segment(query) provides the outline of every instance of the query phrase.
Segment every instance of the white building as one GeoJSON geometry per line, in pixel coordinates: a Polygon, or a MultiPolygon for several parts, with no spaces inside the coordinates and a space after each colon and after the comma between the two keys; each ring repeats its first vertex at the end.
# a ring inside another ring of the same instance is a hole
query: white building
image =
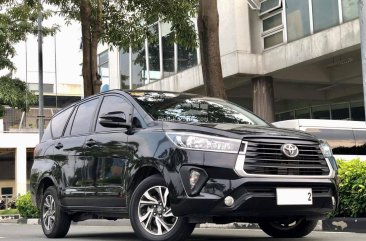
{"type": "MultiPolygon", "coordinates": [[[[44,92],[46,124],[51,117],[59,108],[69,104],[79,99],[82,94],[82,83],[80,59],[81,53],[80,47],[81,35],[80,24],[76,23],[66,27],[62,24],[64,20],[55,17],[51,22],[55,22],[62,26],[60,30],[55,36],[45,37],[43,43],[44,92]]],[[[5,195],[14,197],[18,194],[24,194],[28,189],[30,171],[33,161],[33,153],[34,147],[39,143],[38,124],[38,109],[34,106],[26,115],[20,111],[7,108],[5,116],[0,118],[0,198],[5,195]]],[[[38,94],[38,44],[36,36],[28,36],[27,41],[19,43],[15,46],[17,55],[12,59],[17,69],[11,73],[14,78],[18,78],[26,82],[31,90],[38,94]]],[[[0,75],[7,74],[9,70],[1,70],[0,75]]]]}
{"type": "MultiPolygon", "coordinates": [[[[220,45],[222,65],[226,91],[229,99],[253,111],[253,96],[259,99],[274,90],[274,98],[272,102],[275,112],[271,119],[280,120],[299,118],[364,120],[360,43],[360,30],[357,0],[261,0],[260,11],[252,10],[245,0],[218,0],[218,9],[220,17],[220,45]],[[265,91],[254,91],[261,80],[265,85],[265,91]]],[[[145,48],[134,53],[115,50],[110,51],[104,45],[99,48],[100,58],[104,60],[100,66],[105,80],[112,88],[136,88],[154,90],[181,91],[204,93],[199,51],[187,51],[176,45],[169,46],[166,40],[169,35],[169,25],[157,22],[156,26],[160,39],[158,44],[146,44],[145,48]]],[[[254,112],[261,115],[262,106],[254,112]]]]}

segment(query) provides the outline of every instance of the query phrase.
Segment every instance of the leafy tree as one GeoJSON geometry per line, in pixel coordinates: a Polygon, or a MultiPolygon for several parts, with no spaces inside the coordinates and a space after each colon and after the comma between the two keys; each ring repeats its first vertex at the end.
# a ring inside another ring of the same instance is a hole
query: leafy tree
{"type": "Polygon", "coordinates": [[[225,99],[227,98],[224,85],[222,72],[221,61],[219,38],[219,16],[217,8],[217,0],[199,0],[198,21],[198,27],[200,44],[201,58],[203,76],[204,84],[206,89],[206,93],[208,96],[217,97],[225,99]]]}
{"type": "Polygon", "coordinates": [[[123,49],[128,49],[130,45],[134,49],[140,49],[146,37],[153,38],[153,34],[150,25],[160,19],[164,21],[172,23],[171,30],[175,32],[174,40],[183,46],[191,48],[196,46],[197,38],[194,29],[194,24],[191,18],[196,15],[197,0],[126,0],[122,1],[118,0],[46,0],[47,3],[55,5],[59,7],[61,13],[68,21],[75,20],[81,22],[82,32],[83,60],[82,72],[84,81],[84,96],[88,96],[99,92],[101,82],[97,68],[97,47],[100,42],[123,49]]]}
{"type": "MultiPolygon", "coordinates": [[[[37,97],[33,93],[28,90],[26,83],[18,79],[13,79],[8,76],[2,76],[0,79],[0,106],[4,105],[8,105],[11,107],[20,109],[27,112],[29,105],[37,103],[37,97]]],[[[0,109],[0,116],[2,114],[0,109]]]]}

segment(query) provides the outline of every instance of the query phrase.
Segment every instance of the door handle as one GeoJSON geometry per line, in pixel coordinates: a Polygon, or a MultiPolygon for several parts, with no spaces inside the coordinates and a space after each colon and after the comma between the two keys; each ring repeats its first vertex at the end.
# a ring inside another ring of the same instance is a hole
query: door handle
{"type": "Polygon", "coordinates": [[[97,142],[95,140],[91,139],[86,142],[86,146],[90,147],[98,145],[97,144],[97,142]]]}
{"type": "Polygon", "coordinates": [[[63,144],[62,143],[58,143],[55,147],[57,149],[62,149],[63,148],[63,144]]]}

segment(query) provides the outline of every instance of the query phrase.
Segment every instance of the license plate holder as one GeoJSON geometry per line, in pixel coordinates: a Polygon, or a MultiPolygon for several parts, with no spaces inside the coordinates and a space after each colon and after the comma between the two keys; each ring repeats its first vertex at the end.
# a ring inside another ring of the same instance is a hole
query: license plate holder
{"type": "Polygon", "coordinates": [[[286,205],[312,205],[313,203],[313,199],[312,188],[276,188],[276,193],[277,205],[281,206],[286,205]]]}

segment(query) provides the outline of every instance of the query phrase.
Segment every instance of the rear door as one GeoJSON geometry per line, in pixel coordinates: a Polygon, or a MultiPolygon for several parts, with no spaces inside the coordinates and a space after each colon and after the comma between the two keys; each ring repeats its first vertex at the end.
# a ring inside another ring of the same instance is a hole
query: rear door
{"type": "Polygon", "coordinates": [[[68,122],[63,137],[59,138],[55,145],[55,153],[57,158],[62,164],[62,173],[60,177],[65,185],[62,188],[62,204],[66,206],[84,206],[85,196],[85,187],[84,183],[85,175],[85,162],[84,147],[86,136],[90,134],[92,123],[96,108],[98,105],[98,98],[93,98],[76,106],[71,117],[68,122]]]}
{"type": "Polygon", "coordinates": [[[87,137],[85,148],[87,157],[86,162],[86,178],[85,183],[87,184],[86,199],[88,206],[118,207],[122,207],[126,206],[126,191],[124,187],[125,172],[125,168],[128,161],[130,151],[127,144],[127,128],[110,128],[100,125],[98,121],[99,117],[107,113],[123,111],[128,118],[132,112],[132,106],[122,96],[116,95],[108,95],[103,98],[95,123],[95,132],[87,137]]]}

